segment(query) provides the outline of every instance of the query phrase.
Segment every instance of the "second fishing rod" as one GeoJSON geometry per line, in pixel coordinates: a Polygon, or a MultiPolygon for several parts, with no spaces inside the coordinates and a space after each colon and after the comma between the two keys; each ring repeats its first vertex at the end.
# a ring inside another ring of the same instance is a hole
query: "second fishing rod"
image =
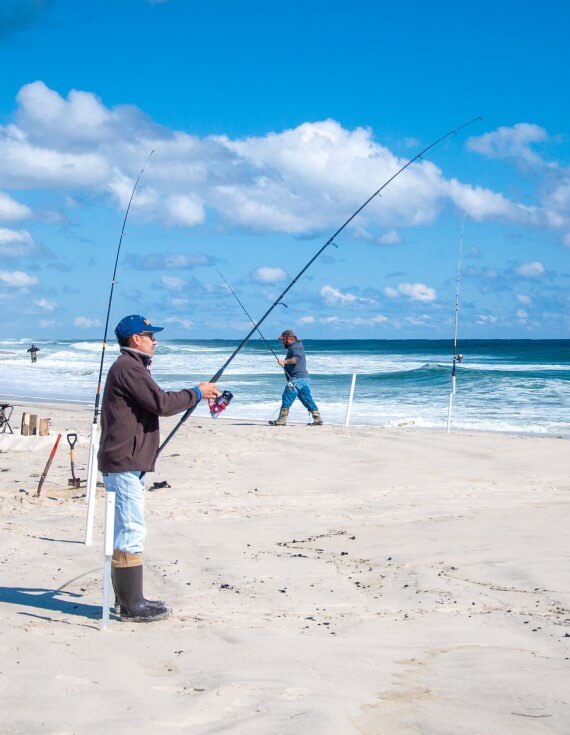
{"type": "MultiPolygon", "coordinates": [[[[430,150],[449,137],[482,118],[478,116],[449,131],[419,152],[383,183],[336,231],[313,256],[298,273],[247,334],[242,341],[213,376],[209,382],[217,383],[229,365],[235,358],[262,324],[295,284],[330,245],[335,245],[334,240],[354,219],[362,210],[408,167],[430,150]]],[[[155,457],[155,461],[167,445],[193,412],[196,406],[186,411],[173,429],[168,435],[160,446],[155,457]]]]}

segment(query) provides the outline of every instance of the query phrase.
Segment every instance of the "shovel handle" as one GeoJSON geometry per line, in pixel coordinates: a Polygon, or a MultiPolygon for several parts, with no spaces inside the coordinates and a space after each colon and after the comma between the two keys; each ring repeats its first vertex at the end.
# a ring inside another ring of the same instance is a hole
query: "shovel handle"
{"type": "Polygon", "coordinates": [[[68,433],[67,436],[67,440],[69,444],[72,451],[77,441],[78,437],[76,433],[68,433]]]}

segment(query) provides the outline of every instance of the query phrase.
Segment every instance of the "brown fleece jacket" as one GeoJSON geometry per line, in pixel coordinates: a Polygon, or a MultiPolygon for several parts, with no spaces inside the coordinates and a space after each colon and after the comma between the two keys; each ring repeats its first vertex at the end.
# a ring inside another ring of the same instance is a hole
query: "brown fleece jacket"
{"type": "Polygon", "coordinates": [[[101,424],[102,428],[100,447],[98,454],[98,464],[100,472],[153,471],[155,458],[159,445],[159,416],[171,416],[194,406],[199,400],[196,391],[187,389],[176,392],[163,391],[152,378],[149,371],[150,357],[135,351],[125,349],[110,368],[106,382],[102,402],[101,424]]]}

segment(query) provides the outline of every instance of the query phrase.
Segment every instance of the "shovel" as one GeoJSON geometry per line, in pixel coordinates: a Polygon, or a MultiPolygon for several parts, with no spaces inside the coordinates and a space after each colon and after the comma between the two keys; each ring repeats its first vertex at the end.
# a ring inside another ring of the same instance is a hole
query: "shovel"
{"type": "Polygon", "coordinates": [[[75,488],[79,488],[81,480],[75,476],[74,449],[76,443],[78,438],[76,433],[67,433],[67,440],[70,446],[70,451],[71,471],[72,477],[68,479],[68,485],[75,488]]]}

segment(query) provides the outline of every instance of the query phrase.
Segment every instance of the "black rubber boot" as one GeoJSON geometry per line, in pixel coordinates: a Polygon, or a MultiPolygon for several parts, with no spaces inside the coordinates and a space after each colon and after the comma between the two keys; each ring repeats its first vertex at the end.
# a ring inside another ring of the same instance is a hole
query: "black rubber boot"
{"type": "Polygon", "coordinates": [[[116,596],[120,605],[120,619],[124,621],[137,622],[151,622],[166,618],[172,611],[160,602],[160,607],[150,604],[143,596],[143,565],[127,567],[113,567],[113,579],[116,596]]]}
{"type": "MultiPolygon", "coordinates": [[[[115,595],[114,606],[113,611],[116,615],[120,615],[120,603],[115,581],[115,571],[116,567],[112,567],[111,574],[113,588],[115,595]]],[[[143,597],[145,603],[148,605],[157,609],[169,609],[164,601],[158,600],[149,600],[143,597]]]]}

